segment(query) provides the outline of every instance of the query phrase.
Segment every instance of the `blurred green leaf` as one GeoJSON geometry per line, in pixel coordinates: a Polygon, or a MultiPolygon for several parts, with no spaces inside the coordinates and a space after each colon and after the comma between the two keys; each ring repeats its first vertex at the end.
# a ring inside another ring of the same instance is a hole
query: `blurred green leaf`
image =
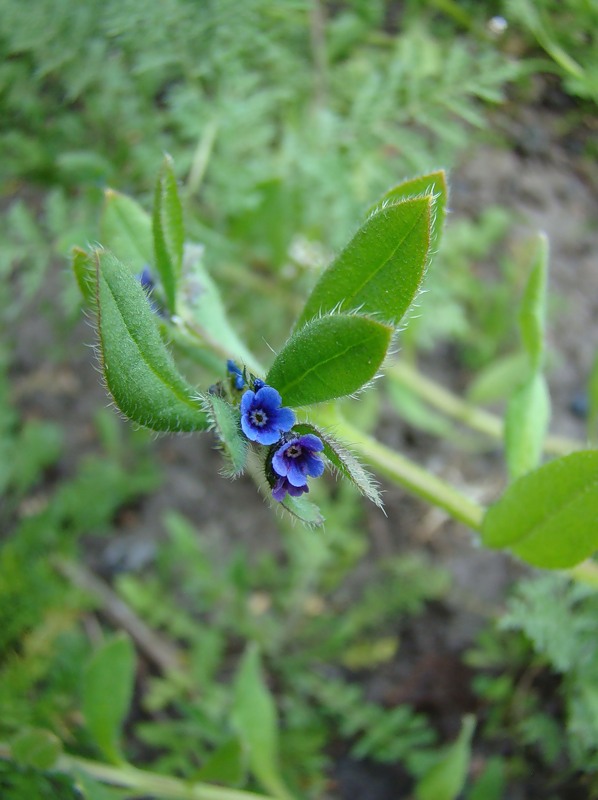
{"type": "Polygon", "coordinates": [[[429,256],[433,198],[428,196],[403,200],[373,213],[338,257],[323,273],[309,297],[297,323],[297,330],[319,315],[337,310],[344,312],[355,311],[371,315],[393,326],[397,325],[411,304],[420,286],[429,256]]]}
{"type": "Polygon", "coordinates": [[[375,376],[385,356],[391,341],[392,329],[371,319],[355,315],[333,314],[315,319],[305,325],[291,336],[276,358],[265,381],[279,391],[285,404],[294,407],[318,403],[355,393],[375,376]]]}
{"type": "Polygon", "coordinates": [[[519,320],[522,338],[526,350],[529,356],[532,369],[540,369],[543,362],[546,308],[546,293],[548,262],[548,240],[544,234],[539,234],[537,238],[536,249],[529,277],[524,292],[520,309],[519,320]]]}
{"type": "Polygon", "coordinates": [[[475,718],[467,715],[463,720],[461,730],[456,742],[445,749],[444,754],[417,783],[415,790],[416,800],[455,800],[463,789],[467,777],[471,755],[471,740],[475,726],[475,718]]]}
{"type": "Polygon", "coordinates": [[[183,282],[178,300],[178,312],[189,329],[214,350],[221,353],[223,361],[229,357],[244,364],[252,371],[258,374],[262,373],[262,368],[253,355],[245,345],[230,324],[218,288],[205,267],[202,260],[203,246],[187,244],[185,248],[183,270],[183,282]]]}
{"type": "Polygon", "coordinates": [[[263,678],[260,655],[256,645],[252,643],[246,651],[239,666],[235,680],[232,714],[234,723],[249,751],[249,763],[251,771],[257,779],[268,791],[281,800],[292,800],[292,795],[286,787],[279,772],[279,730],[275,702],[263,678]]]}
{"type": "Polygon", "coordinates": [[[153,263],[152,231],[150,216],[134,199],[108,188],[105,193],[105,201],[100,228],[102,245],[117,254],[120,260],[135,274],[142,272],[143,268],[153,263]]]}
{"type": "Polygon", "coordinates": [[[509,475],[513,480],[539,465],[542,455],[544,442],[550,418],[550,399],[545,379],[541,373],[534,372],[526,382],[514,393],[509,402],[505,422],[505,439],[506,457],[509,475]]]}
{"type": "Polygon", "coordinates": [[[294,497],[287,495],[280,504],[294,517],[310,527],[319,527],[325,522],[319,507],[304,496],[294,497]]]}
{"type": "Polygon", "coordinates": [[[92,656],[85,668],[83,676],[83,688],[82,709],[87,726],[97,745],[106,757],[113,762],[121,762],[123,758],[121,748],[122,727],[129,710],[132,698],[135,676],[135,651],[131,641],[124,633],[104,642],[92,656]]]}
{"type": "Polygon", "coordinates": [[[482,540],[486,546],[493,548],[510,547],[517,556],[535,566],[551,569],[563,569],[575,565],[598,549],[598,451],[580,451],[552,461],[518,479],[508,487],[500,499],[488,509],[482,524],[482,540]]]}
{"type": "Polygon", "coordinates": [[[60,741],[52,732],[41,729],[29,729],[21,732],[12,742],[11,750],[13,759],[20,764],[44,771],[49,770],[54,766],[62,751],[62,745],[60,741]]]}
{"type": "Polygon", "coordinates": [[[143,289],[127,268],[108,251],[96,251],[94,255],[97,265],[98,297],[98,328],[103,371],[107,386],[120,410],[130,419],[153,430],[164,431],[189,431],[207,429],[208,421],[201,408],[196,392],[179,373],[160,336],[155,318],[143,289]]]}
{"type": "Polygon", "coordinates": [[[494,359],[489,365],[478,372],[469,386],[467,392],[468,399],[474,403],[489,403],[509,397],[524,381],[526,376],[529,372],[529,360],[525,352],[516,352],[494,359]]]}
{"type": "Polygon", "coordinates": [[[230,786],[239,786],[244,782],[247,770],[247,753],[238,738],[232,738],[216,749],[193,778],[198,781],[223,783],[230,786]]]}
{"type": "Polygon", "coordinates": [[[177,291],[182,269],[183,257],[184,235],[183,214],[172,159],[166,154],[156,183],[152,227],[156,268],[160,278],[169,311],[174,314],[176,309],[177,291]]]}
{"type": "Polygon", "coordinates": [[[594,444],[598,445],[598,352],[594,359],[590,374],[588,384],[588,437],[594,444]]]}

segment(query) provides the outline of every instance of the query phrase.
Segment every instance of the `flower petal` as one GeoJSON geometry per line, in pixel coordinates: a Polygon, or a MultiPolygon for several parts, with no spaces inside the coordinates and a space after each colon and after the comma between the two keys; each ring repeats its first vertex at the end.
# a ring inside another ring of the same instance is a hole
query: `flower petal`
{"type": "Polygon", "coordinates": [[[271,445],[277,442],[280,438],[280,434],[279,430],[270,426],[270,422],[266,427],[255,431],[254,441],[264,445],[271,445]]]}
{"type": "Polygon", "coordinates": [[[321,452],[324,448],[323,443],[320,438],[313,434],[305,434],[299,437],[299,443],[301,447],[315,452],[321,452]]]}
{"type": "Polygon", "coordinates": [[[248,389],[243,395],[241,399],[240,409],[242,414],[247,414],[251,409],[254,402],[256,396],[254,392],[248,389]]]}
{"type": "Polygon", "coordinates": [[[302,463],[292,462],[288,464],[287,475],[287,479],[292,485],[297,487],[307,485],[307,478],[302,463]]]}
{"type": "Polygon", "coordinates": [[[241,426],[242,430],[246,437],[252,441],[258,441],[257,437],[258,435],[258,430],[253,426],[248,418],[247,414],[243,414],[241,417],[241,426]]]}
{"type": "Polygon", "coordinates": [[[287,432],[292,428],[296,421],[295,413],[287,407],[278,408],[275,414],[275,423],[281,432],[287,432]]]}
{"type": "Polygon", "coordinates": [[[265,409],[269,416],[278,409],[281,405],[282,400],[280,394],[274,388],[265,385],[255,393],[255,398],[256,404],[265,409]]]}
{"type": "Polygon", "coordinates": [[[324,464],[322,460],[317,456],[313,455],[310,453],[306,453],[304,459],[304,465],[306,466],[306,470],[307,474],[313,477],[319,477],[323,474],[324,468],[324,464]]]}

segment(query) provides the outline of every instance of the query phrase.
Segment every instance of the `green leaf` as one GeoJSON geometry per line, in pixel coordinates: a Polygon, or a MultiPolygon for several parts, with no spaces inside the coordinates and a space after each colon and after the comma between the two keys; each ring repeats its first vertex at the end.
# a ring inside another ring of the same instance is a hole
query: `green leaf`
{"type": "Polygon", "coordinates": [[[96,298],[96,271],[95,264],[91,255],[86,251],[78,247],[74,247],[71,252],[71,262],[73,271],[83,299],[86,306],[94,307],[96,298]]]}
{"type": "Polygon", "coordinates": [[[310,527],[320,527],[325,522],[319,507],[304,496],[294,497],[287,495],[280,505],[295,518],[310,527]]]}
{"type": "Polygon", "coordinates": [[[588,384],[588,437],[591,442],[598,445],[598,353],[595,357],[590,373],[588,384]]]}
{"type": "Polygon", "coordinates": [[[456,742],[448,747],[441,759],[432,766],[417,783],[415,793],[417,800],[456,800],[464,787],[468,772],[471,755],[471,740],[475,726],[475,718],[467,715],[463,720],[461,730],[456,742]]]}
{"type": "Polygon", "coordinates": [[[293,334],[277,356],[265,381],[280,392],[285,405],[296,407],[338,398],[356,392],[374,377],[384,358],[391,341],[392,329],[371,319],[355,315],[334,314],[315,319],[293,334]]]}
{"type": "Polygon", "coordinates": [[[12,758],[19,764],[43,771],[50,770],[55,764],[62,752],[62,745],[60,741],[52,732],[41,729],[29,729],[23,731],[13,740],[11,748],[12,758]]]}
{"type": "Polygon", "coordinates": [[[420,196],[433,196],[434,202],[432,207],[431,228],[431,248],[437,250],[445,221],[448,198],[448,188],[445,170],[439,170],[418,177],[403,181],[386,192],[378,202],[369,209],[368,216],[386,205],[392,204],[398,201],[420,196]]]}
{"type": "Polygon", "coordinates": [[[505,355],[494,359],[489,365],[478,372],[467,390],[467,398],[474,403],[489,403],[509,397],[524,381],[529,372],[529,359],[524,351],[505,355]]]}
{"type": "Polygon", "coordinates": [[[118,254],[118,256],[134,274],[142,272],[143,268],[153,262],[153,253],[151,223],[149,215],[134,199],[108,188],[105,193],[105,202],[100,226],[102,243],[105,248],[118,254]]]}
{"type": "Polygon", "coordinates": [[[218,288],[206,269],[202,261],[203,246],[187,244],[184,251],[183,280],[178,299],[178,312],[187,327],[214,350],[222,354],[222,361],[229,357],[245,365],[255,374],[261,374],[264,370],[230,325],[218,288]]]}
{"type": "Polygon", "coordinates": [[[516,555],[533,565],[551,569],[569,568],[592,554],[598,547],[598,451],[578,451],[550,462],[523,476],[509,486],[501,498],[488,509],[482,524],[482,540],[486,546],[493,548],[510,547],[516,555]]]}
{"type": "Polygon", "coordinates": [[[211,427],[216,433],[229,463],[224,475],[230,477],[238,477],[244,470],[247,462],[248,446],[248,441],[241,431],[239,411],[224,400],[216,395],[207,394],[203,396],[204,409],[210,419],[211,427]]]}
{"type": "Polygon", "coordinates": [[[429,196],[400,201],[381,209],[369,218],[334,262],[325,270],[313,290],[298,320],[297,329],[319,315],[338,310],[343,312],[356,311],[373,316],[396,327],[414,299],[422,281],[430,249],[433,199],[429,196]]]}
{"type": "Polygon", "coordinates": [[[309,423],[299,423],[294,426],[293,430],[301,434],[311,433],[319,437],[324,445],[324,454],[337,471],[346,478],[365,496],[379,507],[383,508],[383,503],[374,478],[364,468],[353,454],[330,434],[321,430],[309,423]]]}
{"type": "Polygon", "coordinates": [[[292,796],[284,784],[279,771],[279,734],[276,708],[274,700],[263,678],[260,655],[256,645],[252,644],[247,649],[240,663],[235,680],[232,715],[235,726],[249,750],[249,763],[251,771],[256,778],[268,791],[281,800],[291,800],[292,796]]]}
{"type": "Polygon", "coordinates": [[[223,783],[229,786],[238,786],[245,782],[247,767],[247,754],[238,738],[231,738],[214,751],[194,777],[194,781],[223,783]]]}
{"type": "Polygon", "coordinates": [[[543,451],[543,445],[550,418],[550,397],[544,376],[538,372],[532,374],[526,382],[514,393],[509,402],[505,424],[505,439],[506,457],[509,475],[513,479],[519,477],[537,466],[540,462],[543,451]]]}
{"type": "Polygon", "coordinates": [[[544,234],[538,234],[536,249],[531,270],[522,300],[519,318],[522,339],[526,350],[529,356],[532,368],[537,370],[541,367],[544,353],[544,344],[546,309],[546,293],[548,262],[548,240],[544,234]]]}
{"type": "Polygon", "coordinates": [[[177,289],[182,270],[184,239],[183,213],[174,172],[172,159],[166,154],[156,183],[152,224],[156,268],[158,272],[170,312],[174,314],[176,309],[177,289]]]}
{"type": "Polygon", "coordinates": [[[125,266],[110,253],[105,251],[96,251],[98,295],[98,326],[102,366],[107,386],[120,410],[130,419],[148,428],[159,431],[190,431],[207,429],[208,422],[195,391],[179,373],[161,338],[155,318],[142,287],[125,266]]]}
{"type": "Polygon", "coordinates": [[[114,762],[119,762],[123,760],[120,744],[122,726],[130,708],[135,676],[135,655],[134,648],[129,638],[122,633],[106,642],[93,654],[85,669],[83,677],[83,701],[82,708],[87,726],[97,745],[107,758],[114,762]]]}

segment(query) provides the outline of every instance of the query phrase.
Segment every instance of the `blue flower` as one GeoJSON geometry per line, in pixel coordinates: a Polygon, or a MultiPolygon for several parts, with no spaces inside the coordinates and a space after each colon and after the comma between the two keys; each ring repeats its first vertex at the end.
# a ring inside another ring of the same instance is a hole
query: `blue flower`
{"type": "Polygon", "coordinates": [[[295,414],[290,408],[281,407],[282,400],[280,394],[270,386],[264,386],[256,392],[248,390],[243,394],[240,407],[241,413],[241,428],[249,440],[265,445],[271,445],[278,441],[283,433],[289,431],[295,423],[295,414]]]}
{"type": "Polygon", "coordinates": [[[237,390],[241,390],[245,385],[245,379],[242,371],[233,360],[229,359],[227,362],[227,369],[233,378],[234,385],[237,390]]]}
{"type": "Polygon", "coordinates": [[[152,291],[155,287],[155,283],[152,276],[149,266],[145,265],[142,270],[137,276],[137,280],[138,279],[143,289],[148,293],[152,291]]]}
{"type": "Polygon", "coordinates": [[[308,486],[306,485],[296,487],[289,483],[288,479],[285,477],[279,477],[276,483],[272,489],[273,498],[279,502],[282,502],[285,498],[287,493],[293,497],[297,497],[309,491],[308,486]]]}
{"type": "Polygon", "coordinates": [[[307,434],[287,440],[274,454],[272,458],[272,468],[279,477],[286,479],[292,487],[307,487],[307,476],[317,477],[321,476],[324,470],[324,463],[317,453],[321,452],[324,448],[322,441],[316,436],[312,434],[307,434]]]}

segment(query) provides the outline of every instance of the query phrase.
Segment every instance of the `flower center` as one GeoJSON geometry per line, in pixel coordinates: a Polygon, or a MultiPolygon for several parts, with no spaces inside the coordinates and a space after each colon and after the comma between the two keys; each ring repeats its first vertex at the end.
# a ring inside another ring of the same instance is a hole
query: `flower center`
{"type": "Polygon", "coordinates": [[[262,427],[266,425],[268,421],[268,417],[266,413],[261,409],[256,409],[251,413],[250,417],[251,421],[254,425],[258,427],[262,427]]]}
{"type": "Polygon", "coordinates": [[[297,444],[293,444],[288,447],[286,454],[289,458],[297,458],[302,455],[302,450],[301,446],[297,444]]]}

